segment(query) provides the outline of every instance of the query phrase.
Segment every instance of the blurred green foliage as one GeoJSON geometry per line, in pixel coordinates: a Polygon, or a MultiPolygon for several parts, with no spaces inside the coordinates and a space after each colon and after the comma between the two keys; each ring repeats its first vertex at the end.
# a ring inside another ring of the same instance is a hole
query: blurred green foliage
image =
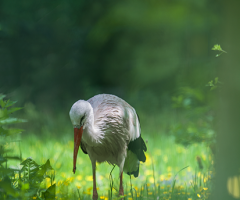
{"type": "Polygon", "coordinates": [[[24,2],[11,0],[2,0],[0,7],[0,39],[1,43],[0,50],[0,90],[17,97],[20,102],[32,102],[49,110],[68,109],[73,102],[80,98],[87,99],[98,93],[113,93],[125,99],[131,104],[136,105],[137,110],[141,109],[147,112],[155,112],[164,107],[171,105],[171,96],[178,88],[187,86],[200,87],[215,76],[215,61],[212,60],[210,48],[215,42],[218,32],[216,28],[220,21],[220,4],[216,2],[203,0],[163,1],[126,0],[122,1],[98,0],[87,1],[83,0],[36,1],[26,0],[24,2]]]}
{"type": "Polygon", "coordinates": [[[215,116],[213,110],[210,104],[206,101],[206,97],[203,90],[199,90],[191,88],[186,87],[184,88],[180,88],[179,93],[177,96],[172,97],[173,107],[176,107],[176,112],[180,112],[181,116],[176,123],[172,124],[170,132],[174,135],[177,143],[181,143],[185,146],[195,143],[205,142],[207,144],[211,147],[215,144],[216,133],[214,127],[214,122],[215,116]]]}

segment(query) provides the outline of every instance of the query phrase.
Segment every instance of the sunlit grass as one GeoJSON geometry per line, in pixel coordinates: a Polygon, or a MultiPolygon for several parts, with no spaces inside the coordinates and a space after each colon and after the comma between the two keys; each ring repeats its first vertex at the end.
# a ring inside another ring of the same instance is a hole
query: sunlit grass
{"type": "MultiPolygon", "coordinates": [[[[148,149],[146,153],[147,161],[141,164],[139,177],[131,179],[133,189],[131,194],[130,177],[124,173],[124,187],[125,195],[127,199],[142,197],[148,198],[152,197],[154,198],[158,196],[162,199],[170,199],[177,196],[183,199],[206,199],[209,195],[209,180],[212,176],[212,162],[213,157],[209,148],[203,144],[195,144],[186,148],[175,143],[173,138],[158,134],[151,136],[143,132],[143,137],[146,141],[148,149]],[[196,159],[198,155],[202,160],[204,169],[200,171],[196,159]],[[186,169],[179,171],[186,166],[186,169]],[[176,181],[173,189],[174,180],[176,181]]],[[[72,173],[73,163],[73,139],[71,133],[64,136],[43,138],[32,135],[23,138],[21,144],[21,149],[23,158],[32,157],[38,164],[45,163],[48,158],[52,166],[55,170],[55,181],[57,188],[57,196],[62,198],[74,195],[74,199],[82,195],[90,198],[92,194],[92,172],[90,158],[79,150],[76,175],[72,173]]],[[[109,199],[110,180],[109,177],[112,166],[106,163],[97,164],[97,188],[100,199],[109,199]]],[[[117,166],[112,173],[114,183],[113,187],[117,189],[113,190],[113,194],[117,193],[119,187],[118,168],[117,166]]],[[[51,185],[50,179],[46,179],[46,187],[51,185]]],[[[14,148],[19,149],[17,142],[14,148]]]]}

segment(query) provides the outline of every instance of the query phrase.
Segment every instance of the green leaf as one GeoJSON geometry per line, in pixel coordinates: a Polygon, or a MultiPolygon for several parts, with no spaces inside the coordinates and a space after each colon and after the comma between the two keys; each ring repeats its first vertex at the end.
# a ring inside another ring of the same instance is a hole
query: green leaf
{"type": "Polygon", "coordinates": [[[7,130],[0,126],[0,135],[4,135],[8,134],[8,130],[7,130]]]}
{"type": "Polygon", "coordinates": [[[13,135],[18,134],[24,131],[24,129],[20,129],[12,128],[11,129],[7,129],[8,133],[8,135],[13,135]]]}
{"type": "Polygon", "coordinates": [[[38,173],[38,176],[41,177],[46,177],[48,176],[44,176],[47,171],[52,170],[54,169],[51,167],[49,159],[48,159],[45,164],[42,165],[38,168],[40,169],[38,173]]]}
{"type": "Polygon", "coordinates": [[[18,110],[22,109],[22,107],[13,107],[9,109],[8,112],[10,114],[18,110]]]}
{"type": "Polygon", "coordinates": [[[9,177],[5,176],[3,179],[3,180],[0,181],[0,186],[1,192],[6,192],[8,194],[14,196],[12,197],[17,197],[19,195],[17,191],[12,187],[12,183],[9,177]]]}
{"type": "Polygon", "coordinates": [[[214,50],[220,51],[220,54],[217,54],[216,57],[218,57],[223,53],[228,53],[222,49],[220,45],[216,44],[215,44],[213,48],[211,49],[214,50]]]}
{"type": "Polygon", "coordinates": [[[213,50],[223,51],[222,50],[222,49],[220,45],[217,44],[216,43],[212,49],[213,50]]]}
{"type": "Polygon", "coordinates": [[[21,163],[20,165],[24,165],[23,166],[21,170],[23,173],[24,171],[25,176],[25,178],[24,176],[25,181],[29,180],[35,176],[39,169],[39,165],[30,157],[28,158],[21,163]]]}
{"type": "Polygon", "coordinates": [[[42,194],[45,199],[46,200],[51,200],[55,199],[56,187],[56,185],[54,184],[48,188],[45,192],[42,192],[42,194]]]}
{"type": "Polygon", "coordinates": [[[0,94],[0,100],[1,100],[6,97],[6,95],[0,94]]]}
{"type": "Polygon", "coordinates": [[[5,106],[5,107],[9,107],[18,102],[16,101],[12,101],[8,100],[5,106]]]}
{"type": "Polygon", "coordinates": [[[19,123],[27,122],[27,120],[15,118],[8,118],[6,119],[0,120],[0,125],[6,125],[10,124],[19,123]]]}
{"type": "Polygon", "coordinates": [[[49,159],[48,159],[45,164],[40,166],[41,168],[45,168],[47,170],[45,171],[52,170],[53,170],[52,165],[51,167],[50,163],[49,159]]]}
{"type": "Polygon", "coordinates": [[[2,98],[0,101],[0,105],[3,109],[4,108],[6,103],[5,102],[2,98]]]}

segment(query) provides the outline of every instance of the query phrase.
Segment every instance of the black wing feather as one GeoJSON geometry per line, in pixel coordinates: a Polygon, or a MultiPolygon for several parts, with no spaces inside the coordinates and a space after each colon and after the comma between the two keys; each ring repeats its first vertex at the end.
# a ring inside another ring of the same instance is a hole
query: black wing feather
{"type": "Polygon", "coordinates": [[[147,151],[147,148],[145,143],[140,134],[140,137],[139,137],[136,139],[132,141],[128,144],[128,150],[130,150],[138,156],[136,157],[140,160],[139,161],[145,162],[146,161],[146,157],[144,153],[145,152],[147,151]]]}
{"type": "Polygon", "coordinates": [[[83,153],[88,154],[86,150],[86,148],[83,142],[81,140],[81,142],[80,146],[83,152],[83,153]]]}

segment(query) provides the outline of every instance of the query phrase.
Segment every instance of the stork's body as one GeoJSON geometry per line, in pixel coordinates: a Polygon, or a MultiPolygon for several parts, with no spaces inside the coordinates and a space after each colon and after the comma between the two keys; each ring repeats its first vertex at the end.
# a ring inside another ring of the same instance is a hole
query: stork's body
{"type": "Polygon", "coordinates": [[[135,109],[126,102],[117,96],[105,94],[101,94],[93,97],[86,101],[80,100],[74,103],[70,111],[70,116],[74,129],[74,166],[73,171],[75,174],[76,166],[76,162],[79,145],[84,153],[88,154],[92,163],[93,175],[93,199],[97,199],[96,180],[95,174],[96,162],[100,163],[106,161],[112,164],[115,164],[119,166],[120,174],[120,184],[119,193],[123,196],[122,175],[123,171],[128,174],[133,174],[136,178],[139,173],[139,161],[145,162],[146,158],[143,152],[147,150],[145,144],[141,136],[140,124],[135,109]]]}

